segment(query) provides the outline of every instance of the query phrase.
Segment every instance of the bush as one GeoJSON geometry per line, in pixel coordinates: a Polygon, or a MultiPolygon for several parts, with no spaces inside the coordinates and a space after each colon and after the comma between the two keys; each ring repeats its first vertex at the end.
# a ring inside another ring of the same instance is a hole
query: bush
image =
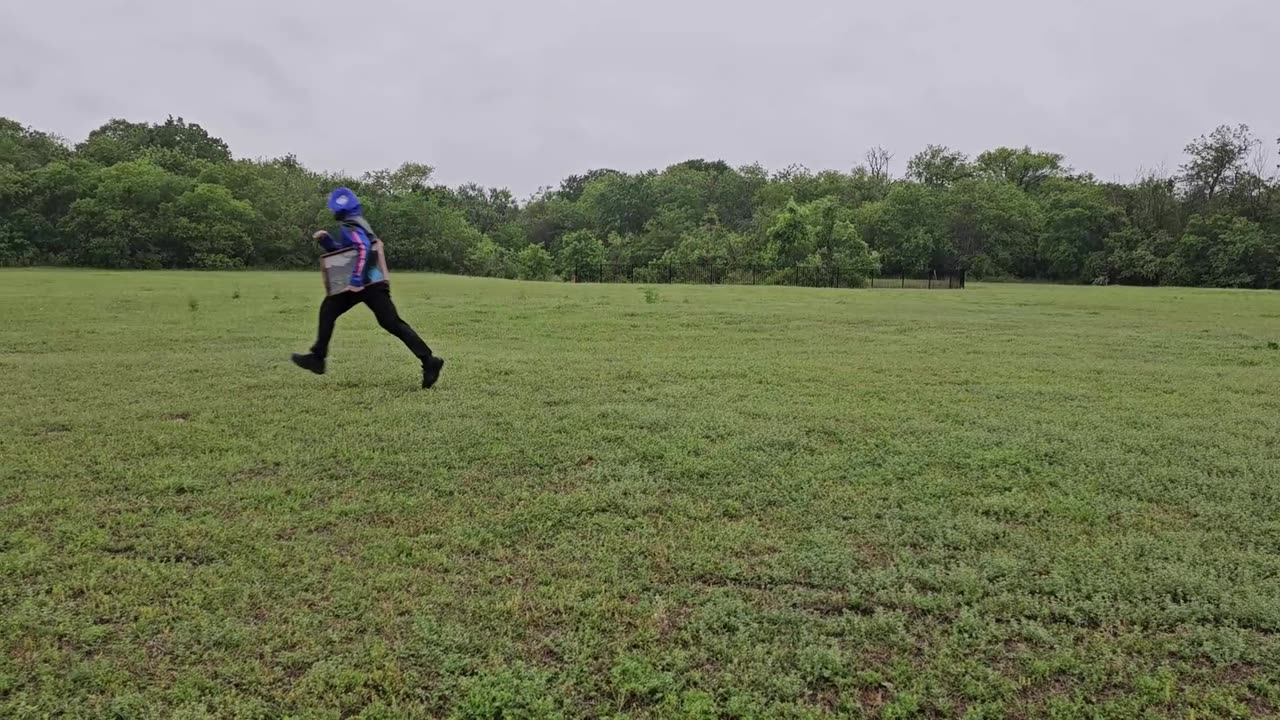
{"type": "Polygon", "coordinates": [[[599,280],[605,257],[604,244],[593,234],[586,230],[570,233],[563,238],[556,260],[556,267],[562,278],[578,281],[599,280]]]}
{"type": "Polygon", "coordinates": [[[223,270],[242,269],[244,265],[243,261],[239,258],[228,257],[224,255],[216,253],[198,253],[192,258],[191,265],[194,268],[208,270],[223,270]]]}
{"type": "Polygon", "coordinates": [[[543,281],[551,279],[553,257],[540,245],[530,244],[516,254],[513,263],[516,277],[522,280],[532,280],[543,281]]]}
{"type": "Polygon", "coordinates": [[[468,254],[466,269],[468,274],[489,277],[511,278],[514,274],[508,256],[508,251],[487,237],[483,237],[468,254]]]}
{"type": "Polygon", "coordinates": [[[35,249],[27,239],[19,232],[0,224],[0,266],[20,266],[29,264],[35,258],[35,249]]]}

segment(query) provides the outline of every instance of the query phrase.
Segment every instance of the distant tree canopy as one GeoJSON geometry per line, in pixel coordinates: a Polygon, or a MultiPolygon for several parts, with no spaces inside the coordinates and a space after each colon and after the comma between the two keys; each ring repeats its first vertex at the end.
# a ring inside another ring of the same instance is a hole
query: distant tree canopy
{"type": "Polygon", "coordinates": [[[1103,183],[1073,170],[1062,155],[1025,148],[997,148],[971,156],[933,144],[907,160],[904,178],[892,176],[892,154],[875,146],[849,172],[813,171],[794,165],[771,173],[757,164],[735,168],[719,160],[691,159],[658,171],[587,170],[519,202],[509,190],[468,184],[453,188],[433,183],[433,167],[415,162],[350,178],[308,170],[291,155],[272,160],[235,159],[226,143],[195,123],[171,117],[159,125],[112,119],[74,146],[63,139],[0,117],[0,265],[79,265],[110,268],[292,268],[313,266],[316,253],[310,231],[331,222],[322,199],[337,184],[359,192],[397,267],[524,279],[595,277],[585,271],[605,264],[681,278],[682,268],[705,267],[768,273],[791,267],[821,267],[851,278],[883,274],[967,271],[970,275],[1078,282],[1280,288],[1280,184],[1259,140],[1244,126],[1223,126],[1190,142],[1177,175],[1148,174],[1129,184],[1103,183]]]}

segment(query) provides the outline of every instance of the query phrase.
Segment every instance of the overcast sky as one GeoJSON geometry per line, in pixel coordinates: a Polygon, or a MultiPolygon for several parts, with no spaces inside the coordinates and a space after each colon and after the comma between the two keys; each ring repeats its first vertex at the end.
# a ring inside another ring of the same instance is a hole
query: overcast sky
{"type": "Polygon", "coordinates": [[[309,167],[358,173],[411,160],[434,165],[440,182],[510,186],[519,196],[594,166],[638,171],[696,157],[777,168],[793,163],[848,170],[875,143],[895,152],[894,172],[928,142],[972,152],[999,145],[1024,145],[1065,153],[1071,166],[1108,179],[1131,179],[1139,167],[1177,167],[1186,141],[1222,123],[1246,123],[1274,149],[1280,130],[1280,0],[502,0],[201,0],[16,0],[0,4],[0,114],[77,141],[110,117],[161,122],[170,113],[202,124],[244,158],[294,153],[309,167]]]}

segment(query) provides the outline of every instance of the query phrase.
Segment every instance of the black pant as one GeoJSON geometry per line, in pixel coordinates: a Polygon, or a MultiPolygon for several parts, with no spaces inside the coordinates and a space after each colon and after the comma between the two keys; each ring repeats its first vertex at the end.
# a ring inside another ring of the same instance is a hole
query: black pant
{"type": "Polygon", "coordinates": [[[432,351],[413,329],[399,316],[390,294],[389,282],[368,285],[362,292],[347,292],[326,297],[320,308],[317,340],[311,349],[312,353],[322,358],[327,356],[328,348],[337,319],[357,304],[364,303],[374,314],[380,326],[401,340],[414,355],[424,362],[432,356],[432,351]]]}

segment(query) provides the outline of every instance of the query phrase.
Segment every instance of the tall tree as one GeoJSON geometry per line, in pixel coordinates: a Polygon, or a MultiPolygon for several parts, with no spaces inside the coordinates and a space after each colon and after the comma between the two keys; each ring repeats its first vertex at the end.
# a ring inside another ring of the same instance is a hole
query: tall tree
{"type": "Polygon", "coordinates": [[[1032,200],[1011,183],[968,180],[957,184],[946,193],[944,203],[945,230],[954,245],[954,260],[957,268],[984,274],[1005,272],[1018,273],[1034,265],[1036,254],[1035,240],[1042,220],[1040,210],[1032,200]]]}
{"type": "Polygon", "coordinates": [[[981,153],[975,163],[976,174],[980,177],[993,181],[1010,183],[1025,191],[1032,191],[1050,177],[1060,177],[1069,173],[1069,169],[1063,163],[1064,157],[1057,153],[1033,151],[1028,147],[1016,148],[1001,147],[981,153]]]}
{"type": "Polygon", "coordinates": [[[1060,155],[1023,148],[994,148],[973,159],[943,146],[930,145],[907,162],[905,179],[892,179],[889,153],[876,147],[851,172],[811,171],[795,164],[772,174],[758,164],[734,168],[721,160],[691,159],[657,171],[595,170],[571,177],[519,204],[506,189],[432,184],[432,167],[416,162],[354,178],[308,170],[292,154],[271,162],[235,160],[226,144],[197,124],[173,116],[158,125],[111,119],[72,149],[58,137],[0,118],[0,264],[73,263],[118,267],[306,267],[315,262],[311,231],[332,221],[323,197],[335,184],[352,187],[364,198],[370,219],[383,235],[394,264],[412,269],[546,277],[542,261],[549,256],[563,269],[583,256],[642,268],[659,259],[758,267],[758,263],[829,267],[882,265],[890,273],[965,268],[988,274],[1115,282],[1274,287],[1280,274],[1280,190],[1271,160],[1245,126],[1221,127],[1189,143],[1187,161],[1175,176],[1146,172],[1130,183],[1105,183],[1071,170],[1060,155]]]}
{"type": "Polygon", "coordinates": [[[590,183],[595,180],[609,175],[620,174],[616,170],[604,168],[590,170],[585,173],[571,175],[562,180],[556,193],[565,200],[571,201],[577,201],[590,183]]]}
{"type": "Polygon", "coordinates": [[[1057,280],[1084,280],[1088,258],[1103,249],[1104,239],[1119,228],[1121,215],[1117,208],[1110,204],[1102,188],[1091,182],[1065,178],[1055,178],[1045,182],[1037,198],[1043,214],[1044,224],[1039,236],[1038,265],[1034,269],[1035,275],[1057,280]]]}
{"type": "Polygon", "coordinates": [[[868,246],[877,252],[886,272],[915,273],[929,269],[950,270],[955,268],[945,266],[953,260],[947,251],[948,243],[944,229],[943,193],[931,187],[913,183],[902,183],[892,188],[884,200],[862,206],[856,213],[855,222],[868,246]]]}
{"type": "Polygon", "coordinates": [[[172,233],[170,207],[193,183],[187,178],[174,175],[147,161],[136,160],[114,165],[101,171],[94,193],[73,202],[63,223],[64,230],[82,239],[81,252],[76,259],[87,264],[103,267],[180,267],[184,251],[172,233]]]}
{"type": "Polygon", "coordinates": [[[588,281],[601,279],[601,271],[605,262],[605,251],[603,243],[591,231],[579,230],[565,236],[556,257],[556,264],[559,274],[566,279],[588,281]]]}
{"type": "Polygon", "coordinates": [[[928,145],[924,150],[914,156],[907,163],[907,179],[935,188],[947,187],[961,180],[971,177],[975,173],[966,154],[940,145],[928,145]]]}
{"type": "Polygon", "coordinates": [[[65,142],[59,137],[30,128],[7,118],[0,117],[0,165],[7,164],[19,171],[25,172],[35,170],[57,160],[61,160],[69,157],[70,151],[65,142]]]}
{"type": "Polygon", "coordinates": [[[813,230],[805,220],[802,208],[794,201],[790,201],[777,217],[767,234],[769,245],[769,255],[782,265],[794,265],[800,263],[813,252],[813,230]]]}
{"type": "Polygon", "coordinates": [[[881,146],[877,145],[867,150],[865,157],[865,163],[868,174],[871,178],[879,182],[886,183],[891,179],[890,166],[894,155],[881,146]]]}
{"type": "Polygon", "coordinates": [[[210,162],[225,162],[231,159],[231,154],[227,145],[222,139],[212,136],[200,124],[188,123],[181,117],[176,118],[169,116],[165,123],[151,126],[145,131],[144,146],[169,150],[184,156],[210,162]]]}
{"type": "Polygon", "coordinates": [[[425,164],[406,161],[394,170],[384,169],[368,172],[361,177],[361,183],[368,192],[378,196],[386,197],[426,191],[434,173],[434,168],[425,164]]]}
{"type": "Polygon", "coordinates": [[[167,261],[172,265],[202,268],[243,268],[253,253],[253,241],[252,237],[258,217],[257,212],[249,203],[236,199],[226,187],[217,184],[199,183],[178,198],[167,210],[167,231],[173,242],[167,261]]]}
{"type": "Polygon", "coordinates": [[[1244,173],[1246,161],[1257,143],[1252,136],[1248,126],[1242,124],[1235,127],[1220,126],[1207,136],[1202,135],[1187,145],[1183,151],[1190,157],[1181,168],[1180,182],[1188,196],[1199,203],[1210,203],[1220,194],[1230,191],[1244,173]]]}

